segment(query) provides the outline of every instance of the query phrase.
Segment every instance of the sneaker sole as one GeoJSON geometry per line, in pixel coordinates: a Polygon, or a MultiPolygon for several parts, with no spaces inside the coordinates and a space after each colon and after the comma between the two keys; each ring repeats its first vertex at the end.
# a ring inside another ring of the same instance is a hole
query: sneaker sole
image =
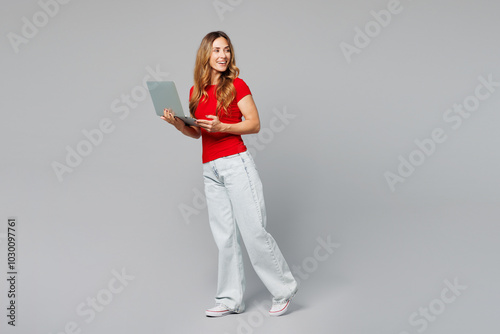
{"type": "Polygon", "coordinates": [[[283,314],[287,311],[290,304],[290,301],[288,301],[284,308],[278,311],[274,311],[274,312],[269,311],[269,315],[272,316],[279,316],[283,314]]]}
{"type": "Polygon", "coordinates": [[[224,316],[230,314],[235,314],[237,313],[229,310],[225,310],[227,311],[206,311],[206,316],[209,317],[219,317],[224,316]]]}

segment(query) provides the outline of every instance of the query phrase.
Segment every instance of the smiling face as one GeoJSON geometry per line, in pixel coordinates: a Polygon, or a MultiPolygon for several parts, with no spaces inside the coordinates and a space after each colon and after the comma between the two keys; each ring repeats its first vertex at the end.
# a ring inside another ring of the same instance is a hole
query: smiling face
{"type": "Polygon", "coordinates": [[[227,70],[229,63],[231,59],[231,52],[230,47],[227,41],[224,37],[220,37],[215,39],[212,46],[212,52],[210,58],[210,65],[212,69],[212,77],[219,77],[221,73],[225,72],[227,70]]]}

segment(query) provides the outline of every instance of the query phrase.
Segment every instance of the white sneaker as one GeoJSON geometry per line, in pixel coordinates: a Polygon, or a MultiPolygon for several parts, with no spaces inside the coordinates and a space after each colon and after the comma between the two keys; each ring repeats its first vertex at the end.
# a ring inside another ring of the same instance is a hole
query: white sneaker
{"type": "Polygon", "coordinates": [[[296,294],[298,290],[299,289],[296,289],[291,296],[291,297],[284,301],[278,302],[277,302],[273,300],[273,303],[269,313],[270,316],[279,316],[283,314],[287,311],[289,306],[292,299],[296,294]]]}
{"type": "Polygon", "coordinates": [[[232,313],[236,313],[232,311],[229,308],[223,304],[217,303],[215,307],[211,308],[206,310],[206,316],[209,317],[218,317],[226,315],[232,313]]]}
{"type": "Polygon", "coordinates": [[[282,302],[273,302],[272,308],[270,309],[269,314],[271,316],[279,316],[285,313],[290,305],[291,299],[289,299],[282,302]]]}

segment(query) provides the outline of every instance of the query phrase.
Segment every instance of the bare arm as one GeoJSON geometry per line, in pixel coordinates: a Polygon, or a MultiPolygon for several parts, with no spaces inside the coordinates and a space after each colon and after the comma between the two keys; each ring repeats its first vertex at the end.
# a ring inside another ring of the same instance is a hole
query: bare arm
{"type": "Polygon", "coordinates": [[[258,111],[252,96],[250,95],[246,95],[237,104],[242,114],[245,119],[239,123],[229,124],[220,122],[217,116],[208,115],[207,117],[213,120],[206,120],[198,119],[196,124],[198,124],[209,132],[222,132],[240,135],[247,134],[258,133],[260,129],[260,121],[258,111]]]}
{"type": "Polygon", "coordinates": [[[201,136],[201,130],[197,127],[186,125],[181,119],[177,118],[176,119],[170,109],[165,109],[164,111],[164,115],[159,118],[161,118],[167,122],[173,125],[182,133],[187,136],[192,138],[197,139],[201,136]]]}

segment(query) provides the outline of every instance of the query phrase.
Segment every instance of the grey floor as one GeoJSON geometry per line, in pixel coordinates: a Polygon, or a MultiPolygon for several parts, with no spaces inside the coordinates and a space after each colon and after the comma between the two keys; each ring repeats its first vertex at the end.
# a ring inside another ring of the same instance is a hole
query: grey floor
{"type": "MultiPolygon", "coordinates": [[[[350,218],[340,236],[332,235],[335,240],[341,242],[339,248],[325,262],[319,262],[316,270],[310,272],[309,277],[301,282],[301,289],[294,300],[289,313],[281,317],[271,318],[262,313],[270,306],[269,296],[253,272],[249,273],[250,287],[246,297],[248,308],[245,313],[215,319],[203,317],[202,311],[207,305],[206,299],[180,303],[179,307],[193,312],[180,312],[178,321],[171,324],[172,332],[187,333],[356,333],[458,333],[489,332],[499,328],[494,316],[500,309],[498,302],[500,291],[497,283],[500,273],[498,266],[498,232],[497,219],[500,209],[493,206],[466,206],[449,205],[435,208],[408,208],[404,211],[382,210],[370,214],[360,213],[350,218]],[[455,286],[457,290],[449,289],[450,285],[455,286]]],[[[289,263],[303,264],[300,257],[289,257],[289,263]]],[[[313,257],[312,241],[308,256],[313,257]]],[[[211,290],[208,283],[204,295],[211,290]]]]}
{"type": "Polygon", "coordinates": [[[270,306],[271,298],[245,258],[247,285],[246,298],[247,310],[243,313],[217,318],[206,318],[203,311],[212,305],[216,281],[216,250],[202,212],[191,225],[170,234],[169,228],[157,229],[157,236],[150,233],[148,243],[140,243],[141,233],[133,231],[140,226],[119,229],[117,224],[93,230],[81,228],[75,237],[54,238],[54,233],[72,230],[59,224],[32,235],[27,227],[21,226],[22,245],[30,244],[33,250],[21,252],[18,328],[6,328],[6,333],[32,333],[35,328],[41,333],[60,333],[68,323],[75,323],[83,333],[285,333],[432,333],[455,333],[492,332],[499,327],[494,316],[499,311],[498,224],[499,208],[492,205],[449,205],[430,207],[386,207],[340,216],[333,213],[330,224],[312,233],[283,233],[269,226],[291,265],[303,268],[300,289],[286,315],[274,319],[265,314],[270,306]],[[133,277],[121,291],[107,301],[101,291],[108,289],[113,269],[133,277]],[[89,322],[88,314],[78,313],[78,306],[88,299],[106,300],[106,304],[89,322]],[[330,255],[322,251],[315,257],[315,249],[319,244],[317,239],[329,236],[339,247],[330,255]],[[192,234],[192,243],[183,242],[188,234],[192,234]]]}

